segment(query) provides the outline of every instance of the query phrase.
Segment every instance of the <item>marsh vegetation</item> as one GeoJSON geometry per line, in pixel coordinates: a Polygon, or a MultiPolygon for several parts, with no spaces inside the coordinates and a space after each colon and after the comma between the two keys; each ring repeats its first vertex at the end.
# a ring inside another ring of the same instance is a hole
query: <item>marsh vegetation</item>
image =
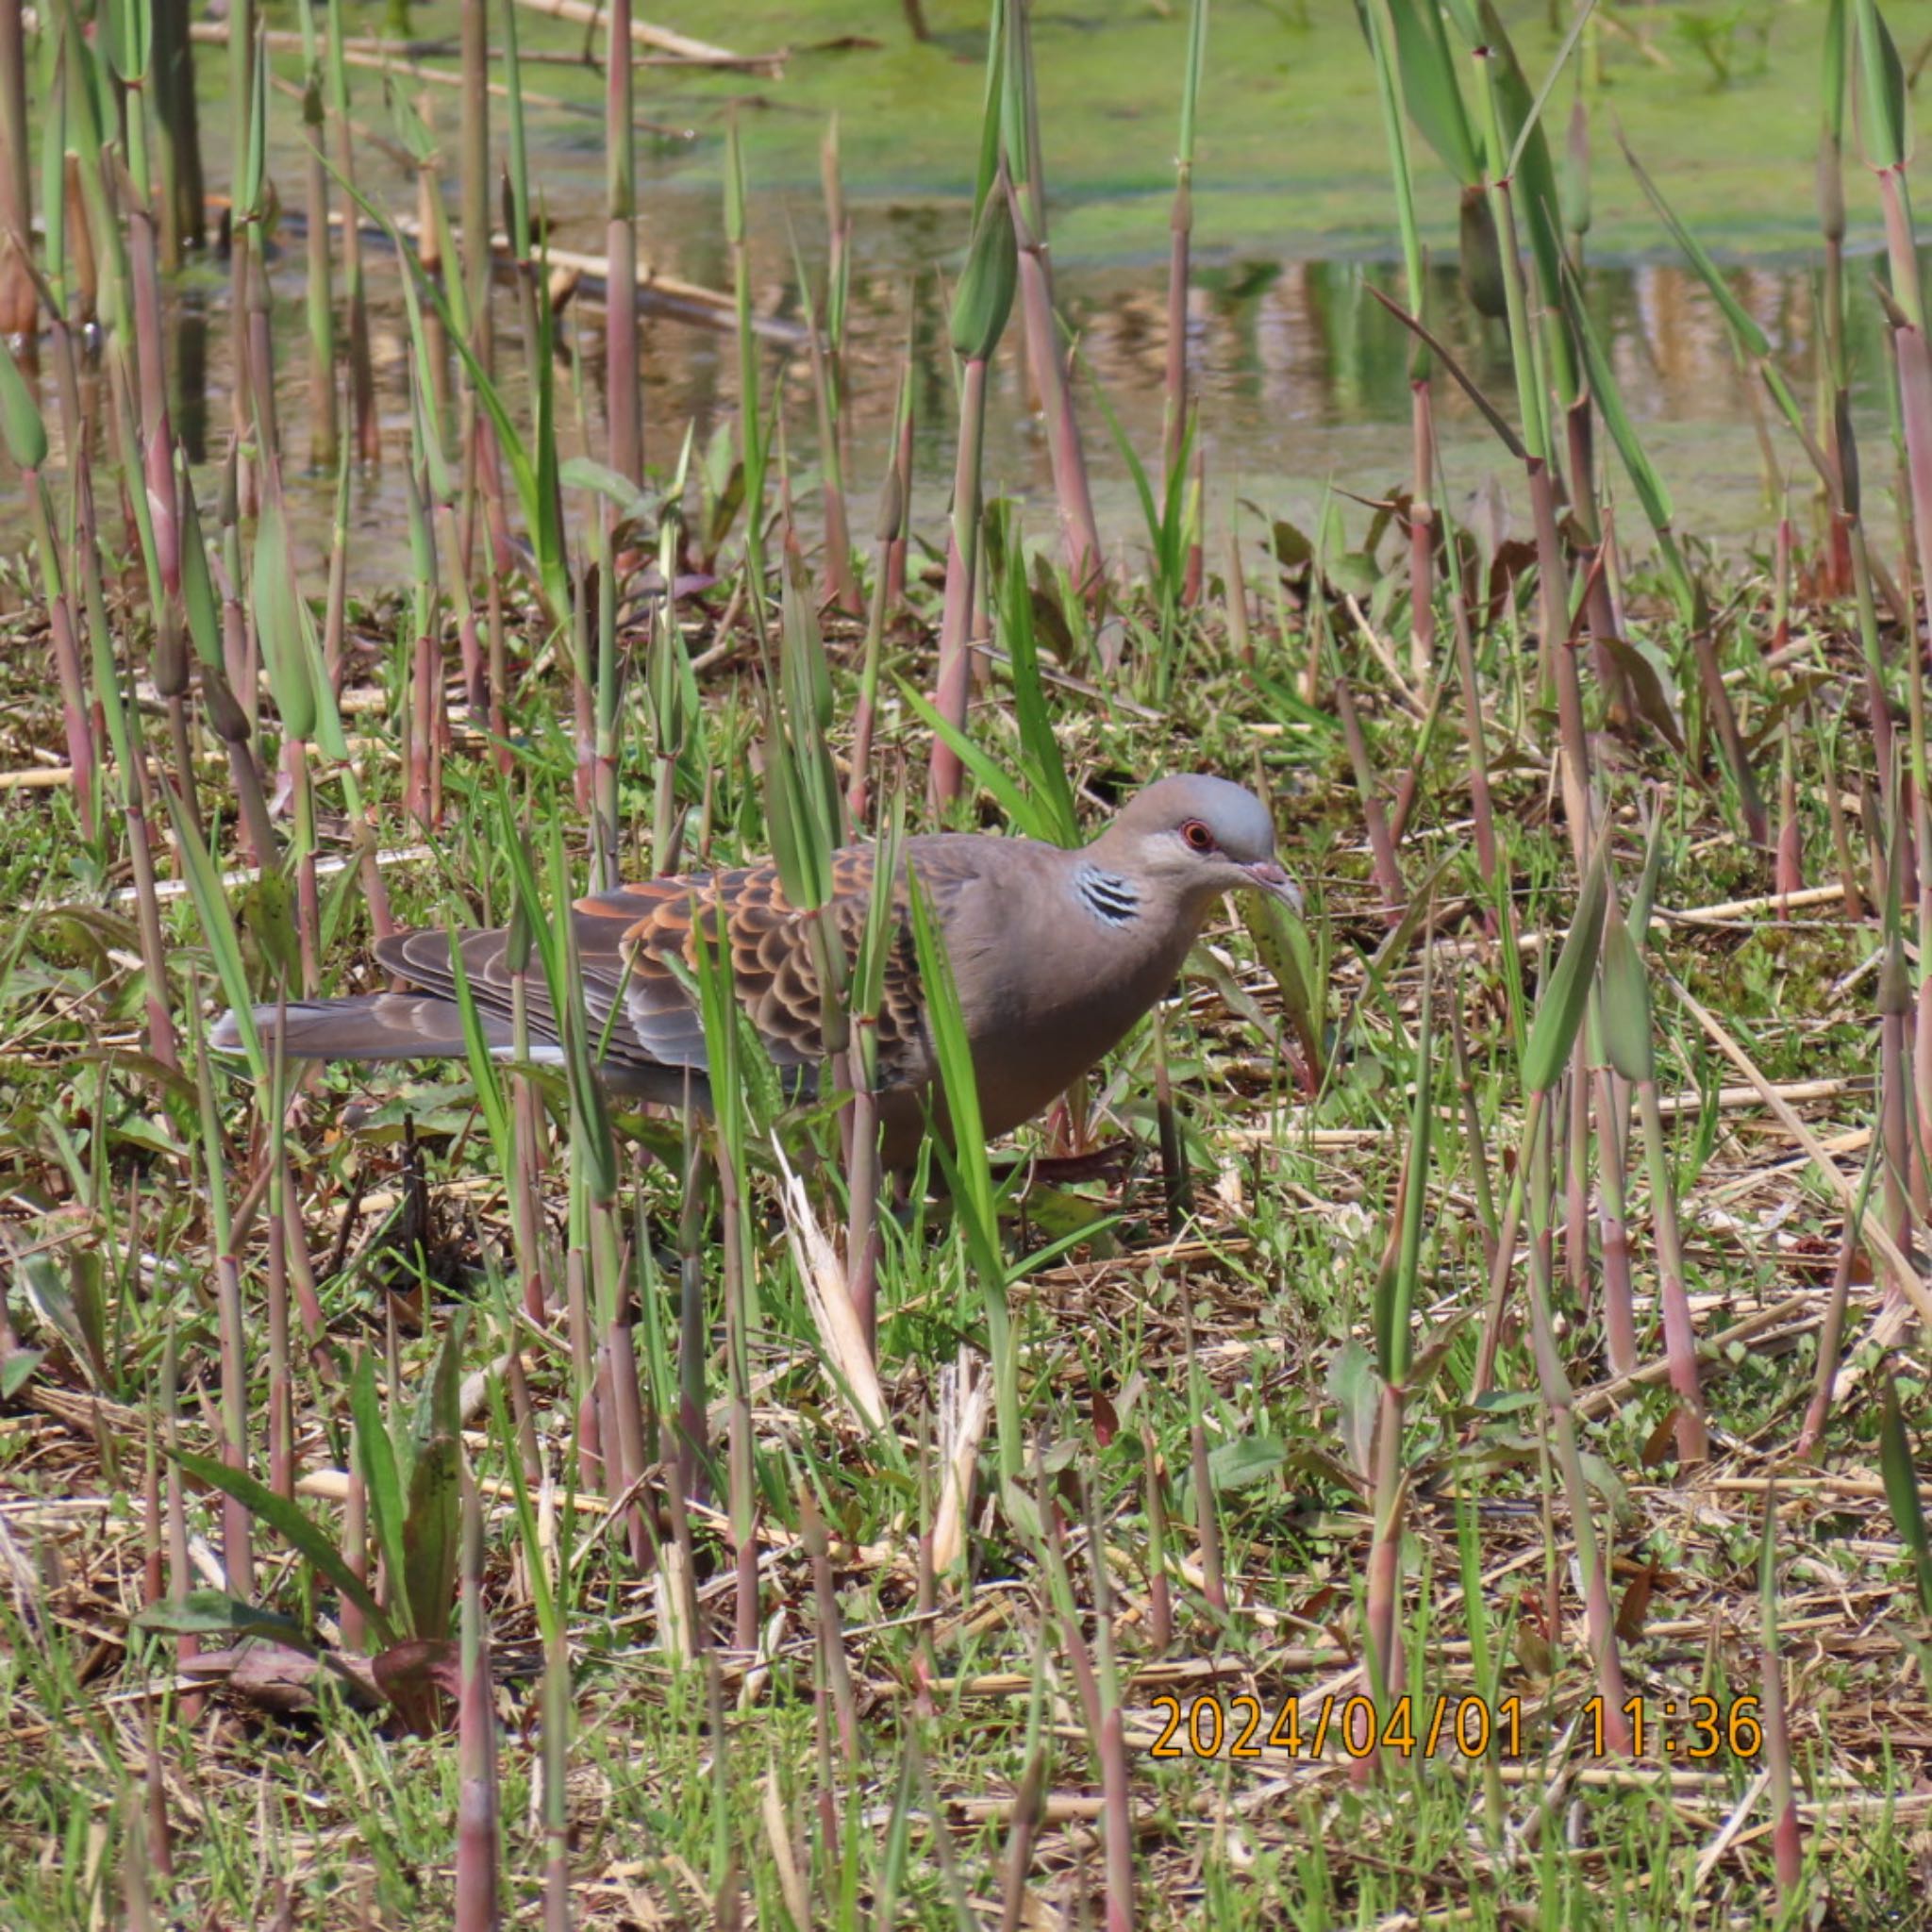
{"type": "Polygon", "coordinates": [[[669,36],[628,5],[411,6],[0,3],[0,416],[11,488],[0,638],[0,1894],[11,1924],[485,1925],[1904,1926],[1926,1923],[1932,1587],[1924,1436],[1932,1235],[1932,778],[1925,760],[1932,383],[1909,159],[1927,9],[1846,0],[1737,9],[1366,0],[1342,32],[1291,5],[1067,8],[719,4],[669,36]],[[776,1079],[698,949],[713,1117],[636,1108],[602,1088],[563,908],[586,891],[774,853],[807,912],[841,843],[952,826],[1076,841],[1151,774],[1217,771],[1268,799],[1307,905],[1248,904],[1213,924],[1155,1017],[1040,1123],[989,1147],[943,995],[932,1021],[958,1132],[887,1190],[869,1155],[878,946],[843,961],[818,1100],[776,1079]],[[270,1023],[211,1051],[216,1014],[379,986],[369,943],[401,927],[510,926],[523,987],[561,1016],[561,1055],[372,1068],[294,1061],[270,1023]],[[1724,499],[1680,419],[1729,422],[1724,499]],[[1298,194],[1295,114],[1333,179],[1298,194]]]}

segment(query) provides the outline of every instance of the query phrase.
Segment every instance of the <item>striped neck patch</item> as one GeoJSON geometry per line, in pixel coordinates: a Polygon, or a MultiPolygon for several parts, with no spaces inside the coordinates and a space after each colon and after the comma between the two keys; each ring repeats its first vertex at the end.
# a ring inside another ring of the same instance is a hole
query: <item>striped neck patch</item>
{"type": "Polygon", "coordinates": [[[1129,924],[1139,917],[1141,908],[1137,893],[1128,879],[1088,864],[1075,873],[1074,881],[1075,893],[1087,909],[1104,922],[1117,925],[1129,924]]]}

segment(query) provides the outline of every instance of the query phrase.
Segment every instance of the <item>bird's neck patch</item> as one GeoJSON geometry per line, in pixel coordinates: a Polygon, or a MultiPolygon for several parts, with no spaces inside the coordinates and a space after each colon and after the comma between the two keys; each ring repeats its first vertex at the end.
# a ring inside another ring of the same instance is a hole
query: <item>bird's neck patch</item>
{"type": "Polygon", "coordinates": [[[1130,924],[1140,916],[1141,904],[1133,885],[1125,878],[1088,863],[1077,870],[1074,879],[1075,894],[1087,910],[1105,923],[1115,925],[1130,924]]]}

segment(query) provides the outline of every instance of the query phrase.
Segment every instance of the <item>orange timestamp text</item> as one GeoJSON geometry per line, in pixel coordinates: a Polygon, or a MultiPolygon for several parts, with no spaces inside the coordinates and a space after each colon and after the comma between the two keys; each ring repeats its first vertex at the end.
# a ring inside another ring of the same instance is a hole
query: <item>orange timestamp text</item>
{"type": "Polygon", "coordinates": [[[1272,1715],[1259,1699],[1244,1693],[1226,1699],[1208,1692],[1187,1702],[1167,1693],[1152,1699],[1152,1708],[1165,1716],[1164,1728],[1149,1750],[1153,1758],[1214,1757],[1257,1758],[1270,1749],[1316,1759],[1324,1756],[1332,1741],[1350,1757],[1364,1759],[1381,1749],[1407,1757],[1419,1750],[1427,1757],[1445,1749],[1479,1758],[1497,1746],[1505,1756],[1521,1756],[1524,1714],[1521,1697],[1511,1696],[1494,1702],[1475,1695],[1418,1700],[1407,1693],[1397,1697],[1384,1714],[1365,1693],[1342,1697],[1327,1692],[1309,1710],[1290,1697],[1272,1715]]]}
{"type": "MultiPolygon", "coordinates": [[[[1164,1722],[1148,1753],[1154,1759],[1215,1758],[1258,1759],[1270,1749],[1310,1759],[1323,1757],[1332,1743],[1348,1757],[1362,1760],[1380,1751],[1400,1757],[1455,1755],[1466,1758],[1523,1757],[1525,1715],[1521,1696],[1490,1699],[1477,1695],[1399,1696],[1382,1712],[1366,1694],[1324,1694],[1307,1707],[1291,1697],[1272,1710],[1254,1695],[1204,1693],[1189,1700],[1166,1693],[1153,1698],[1151,1707],[1164,1722]]],[[[1666,1757],[1704,1760],[1726,1751],[1741,1760],[1756,1757],[1764,1744],[1757,1697],[1742,1696],[1726,1701],[1702,1695],[1660,1706],[1634,1697],[1619,1708],[1630,1733],[1633,1757],[1658,1749],[1666,1757]]],[[[1583,1706],[1575,1742],[1595,1757],[1615,1755],[1616,1721],[1601,1697],[1583,1706]]]]}

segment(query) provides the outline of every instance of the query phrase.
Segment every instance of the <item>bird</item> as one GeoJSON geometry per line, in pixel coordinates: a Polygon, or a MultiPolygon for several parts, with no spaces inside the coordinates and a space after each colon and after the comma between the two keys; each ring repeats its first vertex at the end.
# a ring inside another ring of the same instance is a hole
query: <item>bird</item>
{"type": "MultiPolygon", "coordinates": [[[[984,1133],[998,1139],[1040,1113],[1110,1051],[1170,989],[1213,907],[1230,891],[1257,891],[1299,911],[1302,893],[1276,858],[1274,821],[1254,792],[1213,774],[1162,777],[1136,793],[1089,844],[1069,848],[1028,838],[947,831],[903,840],[875,1038],[881,1164],[901,1171],[917,1159],[938,1072],[914,945],[907,874],[916,874],[944,944],[970,1047],[984,1133]]],[[[591,1034],[607,1039],[598,1075],[609,1091],[630,1099],[708,1108],[706,1036],[692,984],[698,933],[727,941],[734,993],[776,1067],[807,1086],[824,1053],[813,914],[788,902],[776,864],[633,881],[575,901],[570,910],[591,1034]]],[[[413,989],[255,1008],[264,1037],[279,1024],[288,1057],[376,1061],[460,1057],[467,1053],[447,931],[429,929],[388,935],[374,947],[379,965],[413,989]]],[[[506,1058],[515,1051],[508,927],[467,931],[455,940],[490,1050],[506,1058]]],[[[875,847],[857,842],[833,854],[831,910],[848,957],[856,950],[872,905],[875,847]]],[[[530,1061],[561,1063],[559,1025],[538,971],[525,985],[525,1041],[530,1061]]],[[[232,1012],[217,1023],[211,1043],[234,1052],[242,1034],[232,1012]]]]}

